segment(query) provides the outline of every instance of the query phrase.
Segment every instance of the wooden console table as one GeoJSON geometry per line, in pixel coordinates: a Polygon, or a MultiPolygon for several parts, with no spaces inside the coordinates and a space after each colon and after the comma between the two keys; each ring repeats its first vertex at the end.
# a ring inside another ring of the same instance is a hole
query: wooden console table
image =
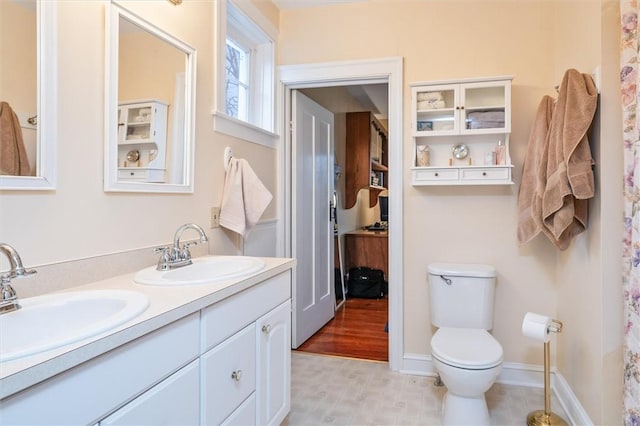
{"type": "Polygon", "coordinates": [[[345,273],[352,267],[366,266],[374,269],[379,269],[383,271],[386,279],[388,276],[388,231],[376,231],[359,230],[350,232],[344,234],[345,248],[345,273]]]}

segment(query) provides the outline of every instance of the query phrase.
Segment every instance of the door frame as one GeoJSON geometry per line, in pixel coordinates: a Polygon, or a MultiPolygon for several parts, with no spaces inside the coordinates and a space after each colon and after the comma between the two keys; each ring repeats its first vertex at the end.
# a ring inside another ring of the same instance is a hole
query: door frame
{"type": "MultiPolygon", "coordinates": [[[[291,157],[292,145],[290,116],[292,108],[291,99],[291,91],[295,89],[382,83],[388,84],[389,119],[389,141],[388,145],[389,163],[389,190],[390,194],[389,213],[391,219],[389,223],[389,356],[389,366],[391,370],[397,371],[401,370],[404,344],[403,333],[403,177],[403,61],[401,57],[368,60],[346,61],[278,66],[278,123],[280,138],[278,149],[279,191],[280,196],[278,205],[279,215],[283,220],[278,221],[278,254],[284,256],[291,256],[292,246],[291,157]]],[[[295,267],[293,277],[295,281],[295,267]]]]}

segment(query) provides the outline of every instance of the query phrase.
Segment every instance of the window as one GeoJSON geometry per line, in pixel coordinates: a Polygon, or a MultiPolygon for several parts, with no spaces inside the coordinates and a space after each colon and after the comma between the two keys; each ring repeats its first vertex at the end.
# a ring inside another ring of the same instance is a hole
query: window
{"type": "Polygon", "coordinates": [[[217,18],[218,26],[218,47],[216,97],[217,106],[214,118],[214,130],[266,145],[273,146],[277,137],[274,133],[275,92],[275,43],[276,33],[270,24],[250,2],[236,3],[228,0],[218,2],[217,18]]]}
{"type": "Polygon", "coordinates": [[[226,114],[232,117],[245,121],[249,121],[248,112],[248,95],[250,86],[248,77],[250,73],[250,52],[232,39],[227,37],[226,44],[226,60],[225,69],[226,73],[225,92],[226,114]]]}

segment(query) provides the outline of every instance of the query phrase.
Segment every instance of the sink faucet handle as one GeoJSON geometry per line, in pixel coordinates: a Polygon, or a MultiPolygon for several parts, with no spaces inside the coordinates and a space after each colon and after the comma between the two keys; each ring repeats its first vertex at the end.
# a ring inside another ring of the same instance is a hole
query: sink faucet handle
{"type": "Polygon", "coordinates": [[[171,259],[171,248],[168,246],[164,246],[162,247],[158,247],[154,249],[154,253],[161,253],[161,261],[164,261],[169,262],[171,259]]]}
{"type": "Polygon", "coordinates": [[[11,275],[7,273],[2,275],[0,279],[0,284],[1,296],[0,300],[4,302],[13,300],[17,299],[17,295],[15,291],[11,285],[11,275]]]}
{"type": "Polygon", "coordinates": [[[191,259],[191,254],[189,248],[191,246],[197,245],[199,243],[196,241],[191,241],[193,242],[188,242],[183,244],[180,254],[181,261],[182,260],[187,260],[191,259]]]}

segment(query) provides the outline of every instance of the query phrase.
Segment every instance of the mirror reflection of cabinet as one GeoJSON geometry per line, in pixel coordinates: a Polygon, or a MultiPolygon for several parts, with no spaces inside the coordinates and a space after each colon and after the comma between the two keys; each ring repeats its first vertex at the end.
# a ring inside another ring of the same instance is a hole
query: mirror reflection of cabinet
{"type": "Polygon", "coordinates": [[[165,182],[165,167],[167,130],[167,117],[168,105],[161,101],[154,100],[152,101],[134,101],[119,104],[118,157],[118,179],[151,182],[165,182]]]}
{"type": "Polygon", "coordinates": [[[346,114],[346,142],[345,165],[345,192],[344,207],[348,209],[353,207],[356,203],[358,191],[363,188],[369,188],[370,207],[376,206],[378,194],[388,187],[388,153],[387,149],[388,137],[385,130],[371,112],[354,112],[346,114]]]}

